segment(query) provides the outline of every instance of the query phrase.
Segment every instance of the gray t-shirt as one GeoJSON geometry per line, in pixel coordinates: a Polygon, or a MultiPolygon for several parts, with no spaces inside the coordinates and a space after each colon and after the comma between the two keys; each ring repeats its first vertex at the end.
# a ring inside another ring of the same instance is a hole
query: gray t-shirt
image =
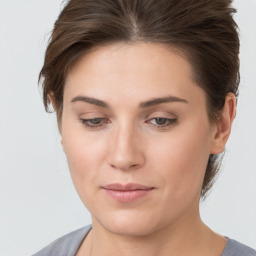
{"type": "MultiPolygon", "coordinates": [[[[93,227],[90,225],[87,226],[72,232],[56,240],[40,251],[33,255],[31,256],[75,256],[79,248],[85,237],[91,229],[93,227]]],[[[222,255],[220,256],[256,256],[256,251],[253,249],[234,240],[227,237],[227,243],[224,251],[222,255]]]]}

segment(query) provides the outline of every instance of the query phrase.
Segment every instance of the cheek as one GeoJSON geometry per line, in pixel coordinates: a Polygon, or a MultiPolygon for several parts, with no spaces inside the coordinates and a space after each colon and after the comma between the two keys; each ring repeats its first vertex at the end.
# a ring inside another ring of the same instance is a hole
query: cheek
{"type": "Polygon", "coordinates": [[[98,174],[104,161],[104,156],[105,148],[103,141],[97,140],[91,135],[85,134],[83,130],[75,128],[71,126],[66,125],[62,132],[63,146],[64,151],[66,155],[72,179],[75,187],[80,197],[92,193],[91,189],[89,189],[93,187],[89,184],[98,184],[98,174]]]}
{"type": "Polygon", "coordinates": [[[158,141],[158,147],[151,151],[152,159],[157,159],[158,167],[162,182],[164,183],[165,191],[173,200],[178,201],[185,198],[190,195],[192,197],[200,194],[202,184],[208,160],[210,148],[210,134],[207,125],[203,128],[196,125],[191,125],[189,128],[181,129],[169,134],[166,138],[161,141],[158,141]]]}

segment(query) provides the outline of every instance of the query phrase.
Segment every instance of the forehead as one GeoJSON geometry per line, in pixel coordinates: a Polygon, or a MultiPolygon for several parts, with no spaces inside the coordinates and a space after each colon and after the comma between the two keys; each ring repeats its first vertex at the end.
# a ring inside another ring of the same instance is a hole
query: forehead
{"type": "Polygon", "coordinates": [[[123,72],[133,74],[137,71],[143,72],[144,71],[148,72],[153,71],[152,75],[158,71],[162,73],[161,70],[165,71],[168,69],[174,70],[176,65],[178,64],[183,66],[183,71],[186,69],[187,74],[192,76],[192,72],[191,67],[185,57],[185,54],[175,48],[163,44],[155,43],[145,43],[142,42],[138,43],[116,43],[102,46],[98,46],[91,49],[75,63],[69,73],[67,79],[75,72],[83,66],[84,71],[88,71],[92,74],[105,73],[109,74],[109,72],[114,73],[123,72]]]}
{"type": "Polygon", "coordinates": [[[86,94],[94,97],[112,99],[116,96],[125,98],[129,97],[138,98],[143,95],[144,98],[160,97],[170,94],[179,97],[189,97],[194,90],[201,90],[196,84],[193,79],[192,67],[183,55],[173,48],[168,48],[162,44],[144,43],[131,44],[119,43],[110,45],[102,46],[93,49],[82,57],[73,67],[68,74],[66,81],[64,93],[64,99],[74,97],[80,94],[86,94]]]}

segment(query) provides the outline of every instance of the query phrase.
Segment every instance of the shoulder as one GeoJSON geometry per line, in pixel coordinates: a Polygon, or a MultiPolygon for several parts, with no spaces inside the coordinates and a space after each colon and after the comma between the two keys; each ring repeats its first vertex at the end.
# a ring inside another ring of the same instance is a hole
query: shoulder
{"type": "Polygon", "coordinates": [[[242,244],[235,240],[228,238],[227,237],[227,242],[226,247],[222,255],[223,256],[256,256],[256,251],[253,249],[243,244],[242,244]]]}
{"type": "Polygon", "coordinates": [[[91,229],[92,227],[93,226],[89,225],[69,233],[59,238],[32,256],[74,256],[76,253],[84,238],[88,233],[91,229]]]}

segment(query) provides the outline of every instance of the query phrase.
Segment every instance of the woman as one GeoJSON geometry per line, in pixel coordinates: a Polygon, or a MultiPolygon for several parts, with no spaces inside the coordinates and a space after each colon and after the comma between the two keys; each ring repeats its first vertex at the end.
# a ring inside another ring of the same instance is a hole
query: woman
{"type": "Polygon", "coordinates": [[[231,239],[215,233],[202,222],[199,212],[199,201],[209,190],[217,173],[221,155],[229,136],[236,111],[236,100],[239,82],[239,42],[236,24],[231,16],[235,12],[229,0],[178,0],[71,0],[66,5],[55,24],[51,40],[47,49],[44,64],[39,77],[43,79],[44,101],[47,110],[50,103],[56,111],[63,149],[66,155],[74,185],[83,203],[91,213],[92,225],[73,232],[57,240],[35,255],[82,255],[86,256],[109,255],[187,255],[192,256],[209,255],[256,255],[256,251],[231,239]]]}

